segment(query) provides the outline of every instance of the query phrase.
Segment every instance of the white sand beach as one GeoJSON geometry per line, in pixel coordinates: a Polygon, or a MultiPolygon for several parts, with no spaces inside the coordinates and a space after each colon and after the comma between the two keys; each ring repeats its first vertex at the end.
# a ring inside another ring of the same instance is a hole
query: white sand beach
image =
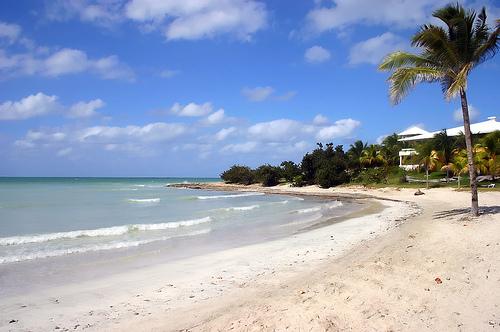
{"type": "MultiPolygon", "coordinates": [[[[424,190],[425,195],[414,196],[415,190],[347,188],[321,189],[317,187],[265,189],[251,186],[245,190],[301,194],[324,195],[370,196],[382,198],[369,206],[367,211],[330,225],[282,239],[213,253],[109,276],[79,284],[69,283],[19,296],[0,299],[0,331],[44,330],[223,331],[280,331],[289,330],[334,331],[341,330],[368,331],[403,330],[407,331],[440,330],[474,331],[500,327],[500,259],[500,192],[480,192],[480,200],[484,214],[473,220],[466,213],[470,194],[449,189],[424,190]],[[340,232],[345,235],[340,238],[335,235],[340,232]]],[[[224,185],[225,189],[242,189],[224,185]]]]}

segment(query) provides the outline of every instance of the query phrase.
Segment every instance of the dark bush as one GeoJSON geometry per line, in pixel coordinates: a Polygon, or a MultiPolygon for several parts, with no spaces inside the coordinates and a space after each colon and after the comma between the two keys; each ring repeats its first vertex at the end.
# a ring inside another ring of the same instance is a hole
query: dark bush
{"type": "Polygon", "coordinates": [[[387,173],[385,169],[385,168],[380,167],[378,168],[371,168],[363,169],[359,174],[354,180],[354,182],[363,183],[361,184],[367,185],[375,183],[387,183],[387,173]]]}
{"type": "Polygon", "coordinates": [[[225,171],[220,175],[223,180],[227,183],[232,183],[248,185],[254,183],[255,183],[255,175],[253,171],[249,167],[237,165],[233,165],[231,168],[225,171]]]}
{"type": "Polygon", "coordinates": [[[255,172],[256,178],[257,181],[262,183],[262,185],[267,187],[270,186],[274,186],[278,185],[281,177],[281,170],[279,167],[275,167],[270,165],[263,165],[259,167],[258,167],[255,172]]]}
{"type": "Polygon", "coordinates": [[[292,186],[295,187],[302,187],[306,184],[303,178],[303,175],[298,175],[294,177],[292,181],[292,186]]]}
{"type": "Polygon", "coordinates": [[[288,182],[293,182],[293,180],[296,176],[301,175],[301,170],[299,166],[292,161],[285,161],[283,162],[282,162],[280,166],[281,166],[282,177],[288,182]]]}
{"type": "Polygon", "coordinates": [[[345,163],[338,161],[330,160],[325,162],[318,170],[316,174],[316,182],[319,186],[323,188],[327,188],[339,185],[344,183],[348,181],[348,175],[346,171],[345,163]]]}

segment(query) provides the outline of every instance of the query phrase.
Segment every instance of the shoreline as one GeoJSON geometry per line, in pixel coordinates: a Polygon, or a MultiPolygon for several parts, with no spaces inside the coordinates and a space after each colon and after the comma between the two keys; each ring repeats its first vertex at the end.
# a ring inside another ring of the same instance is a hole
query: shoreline
{"type": "MultiPolygon", "coordinates": [[[[158,307],[164,311],[179,310],[202,301],[214,300],[254,282],[266,275],[284,273],[294,274],[312,267],[331,257],[340,255],[363,240],[377,236],[398,225],[402,218],[400,205],[406,203],[386,201],[384,208],[369,206],[353,213],[328,220],[326,225],[302,231],[289,237],[226,250],[170,263],[162,264],[86,282],[80,285],[68,284],[31,294],[0,300],[0,308],[9,321],[16,320],[16,323],[0,322],[0,329],[28,329],[38,327],[45,329],[68,329],[84,327],[96,330],[116,328],[120,330],[140,318],[159,317],[158,307]],[[358,226],[346,239],[334,239],[333,230],[358,226]],[[54,310],[61,311],[58,318],[54,317],[54,310]],[[370,222],[375,218],[380,221],[380,225],[370,222]],[[97,293],[102,294],[97,298],[88,294],[97,293]],[[265,257],[273,252],[276,258],[265,257]],[[26,317],[26,308],[32,309],[26,317]],[[155,307],[151,306],[152,301],[156,303],[155,307]]],[[[320,197],[329,199],[338,197],[297,193],[293,192],[294,196],[320,197]]],[[[406,215],[417,212],[413,211],[406,211],[406,215]]],[[[275,194],[288,194],[283,191],[275,194]]]]}

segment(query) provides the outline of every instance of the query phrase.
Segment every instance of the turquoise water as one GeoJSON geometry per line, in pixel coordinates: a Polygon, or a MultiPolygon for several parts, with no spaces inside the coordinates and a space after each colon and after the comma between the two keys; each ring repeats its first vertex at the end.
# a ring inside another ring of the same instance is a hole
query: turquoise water
{"type": "Polygon", "coordinates": [[[170,178],[0,178],[0,265],[43,260],[93,253],[134,250],[153,244],[157,247],[166,247],[175,241],[177,250],[184,250],[181,243],[189,243],[189,247],[210,243],[222,243],[230,238],[233,245],[250,243],[288,235],[332,215],[339,214],[349,208],[349,203],[336,201],[305,200],[297,197],[278,195],[268,195],[252,192],[221,192],[172,188],[169,184],[187,182],[210,182],[218,179],[170,178]]]}

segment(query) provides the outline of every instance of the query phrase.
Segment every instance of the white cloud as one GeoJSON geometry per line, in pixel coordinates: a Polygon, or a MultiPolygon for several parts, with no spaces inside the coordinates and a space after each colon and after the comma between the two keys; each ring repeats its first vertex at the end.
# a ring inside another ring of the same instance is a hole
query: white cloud
{"type": "Polygon", "coordinates": [[[96,110],[105,106],[105,103],[100,99],[95,99],[88,102],[79,102],[71,106],[68,111],[68,116],[72,118],[86,118],[94,116],[98,114],[96,110]]]}
{"type": "Polygon", "coordinates": [[[297,91],[289,91],[285,93],[280,95],[276,95],[274,88],[269,86],[260,87],[250,88],[247,87],[243,88],[241,92],[244,97],[253,102],[261,102],[270,99],[278,101],[287,101],[291,99],[297,95],[297,91]]]}
{"type": "Polygon", "coordinates": [[[385,135],[381,135],[376,138],[376,144],[382,144],[382,142],[383,142],[385,138],[389,136],[389,134],[383,134],[385,135]]]}
{"type": "Polygon", "coordinates": [[[49,96],[42,93],[36,93],[38,94],[28,96],[18,101],[7,101],[1,104],[0,105],[0,120],[21,120],[57,112],[62,109],[57,100],[58,99],[55,95],[49,96]]]}
{"type": "Polygon", "coordinates": [[[311,31],[318,33],[335,29],[342,29],[355,24],[387,26],[393,28],[413,28],[428,21],[433,10],[449,2],[448,0],[386,0],[382,1],[364,0],[334,0],[328,1],[329,5],[324,5],[321,3],[307,14],[307,20],[309,28],[311,31]]]}
{"type": "Polygon", "coordinates": [[[221,150],[221,152],[238,153],[249,153],[254,151],[257,147],[257,142],[252,141],[249,141],[249,142],[225,145],[221,150]]]}
{"type": "Polygon", "coordinates": [[[34,148],[38,143],[45,144],[50,144],[62,142],[67,138],[67,134],[59,131],[49,132],[29,130],[23,139],[17,140],[14,143],[15,146],[23,148],[34,148]]]}
{"type": "Polygon", "coordinates": [[[160,77],[165,78],[171,78],[179,74],[179,71],[175,70],[172,70],[166,69],[162,71],[161,71],[159,75],[160,77]]]}
{"type": "Polygon", "coordinates": [[[59,157],[70,155],[73,150],[73,148],[69,147],[67,148],[60,149],[57,153],[57,156],[61,156],[59,157]]]}
{"type": "Polygon", "coordinates": [[[305,125],[298,121],[287,119],[279,119],[273,121],[257,123],[248,128],[248,132],[252,140],[275,141],[273,142],[286,141],[290,141],[305,134],[314,132],[314,126],[305,125]]]}
{"type": "Polygon", "coordinates": [[[39,75],[51,77],[58,77],[63,75],[76,74],[86,72],[94,73],[104,79],[122,79],[131,81],[134,80],[134,73],[128,66],[124,64],[115,55],[94,59],[89,58],[85,52],[80,50],[74,49],[64,48],[46,56],[38,54],[32,52],[9,55],[4,50],[0,50],[0,71],[4,76],[11,77],[30,75],[39,75]]]}
{"type": "Polygon", "coordinates": [[[224,109],[219,109],[219,110],[207,116],[206,120],[205,118],[205,123],[209,125],[212,125],[220,123],[225,119],[225,113],[224,109]]]}
{"type": "Polygon", "coordinates": [[[265,86],[267,87],[260,87],[250,88],[246,87],[242,90],[242,94],[249,100],[253,102],[258,102],[263,101],[267,99],[274,93],[274,89],[269,86],[265,86]]]}
{"type": "Polygon", "coordinates": [[[317,114],[314,118],[313,120],[313,124],[318,125],[324,125],[328,123],[329,122],[328,118],[322,115],[322,114],[317,114]]]}
{"type": "Polygon", "coordinates": [[[142,126],[131,125],[123,127],[103,126],[96,126],[83,129],[77,135],[77,140],[81,142],[96,142],[112,144],[113,143],[120,143],[129,140],[144,142],[152,142],[167,141],[177,137],[183,134],[188,130],[183,124],[157,122],[159,123],[153,123],[142,126]]]}
{"type": "Polygon", "coordinates": [[[304,55],[305,60],[310,63],[321,63],[327,61],[331,58],[331,56],[330,52],[326,49],[320,46],[314,46],[308,49],[307,49],[304,55]]]}
{"type": "Polygon", "coordinates": [[[119,0],[98,0],[94,1],[82,0],[51,0],[46,3],[46,15],[48,19],[59,21],[64,21],[77,16],[81,21],[93,23],[104,26],[110,26],[115,23],[123,20],[122,9],[123,5],[123,1],[119,0]]]}
{"type": "Polygon", "coordinates": [[[179,103],[175,103],[171,108],[171,112],[179,116],[186,117],[197,117],[204,116],[212,112],[212,107],[211,103],[207,102],[203,104],[197,104],[192,102],[184,106],[179,103]]]}
{"type": "Polygon", "coordinates": [[[349,58],[349,64],[354,65],[365,63],[376,65],[380,63],[383,58],[388,54],[399,49],[403,51],[408,48],[408,42],[390,32],[387,32],[383,34],[358,43],[351,48],[349,58]]]}
{"type": "Polygon", "coordinates": [[[6,39],[10,42],[13,42],[18,39],[21,34],[21,28],[20,26],[16,24],[12,24],[0,21],[0,39],[6,39]]]}
{"type": "MultiPolygon", "coordinates": [[[[472,121],[477,120],[480,114],[479,110],[472,105],[468,105],[469,115],[470,120],[472,121]]],[[[463,117],[462,108],[457,108],[453,113],[453,117],[456,122],[460,122],[463,123],[463,117]]]]}
{"type": "Polygon", "coordinates": [[[186,0],[182,1],[172,0],[132,0],[126,6],[126,15],[129,19],[156,26],[164,26],[164,34],[168,40],[185,39],[192,40],[212,37],[225,34],[230,34],[247,41],[256,32],[266,27],[267,23],[267,12],[264,3],[252,0],[186,0]]]}
{"type": "Polygon", "coordinates": [[[224,128],[219,131],[215,134],[215,139],[218,141],[222,141],[224,140],[231,135],[236,132],[236,128],[234,127],[230,127],[228,128],[224,128]]]}
{"type": "Polygon", "coordinates": [[[359,121],[348,118],[349,119],[343,119],[335,121],[333,125],[325,127],[320,129],[316,136],[317,139],[321,141],[326,141],[341,137],[345,137],[351,134],[355,129],[361,125],[359,121]]]}
{"type": "Polygon", "coordinates": [[[281,95],[276,96],[274,99],[280,101],[287,101],[293,98],[297,95],[297,92],[295,91],[289,91],[281,95]]]}

